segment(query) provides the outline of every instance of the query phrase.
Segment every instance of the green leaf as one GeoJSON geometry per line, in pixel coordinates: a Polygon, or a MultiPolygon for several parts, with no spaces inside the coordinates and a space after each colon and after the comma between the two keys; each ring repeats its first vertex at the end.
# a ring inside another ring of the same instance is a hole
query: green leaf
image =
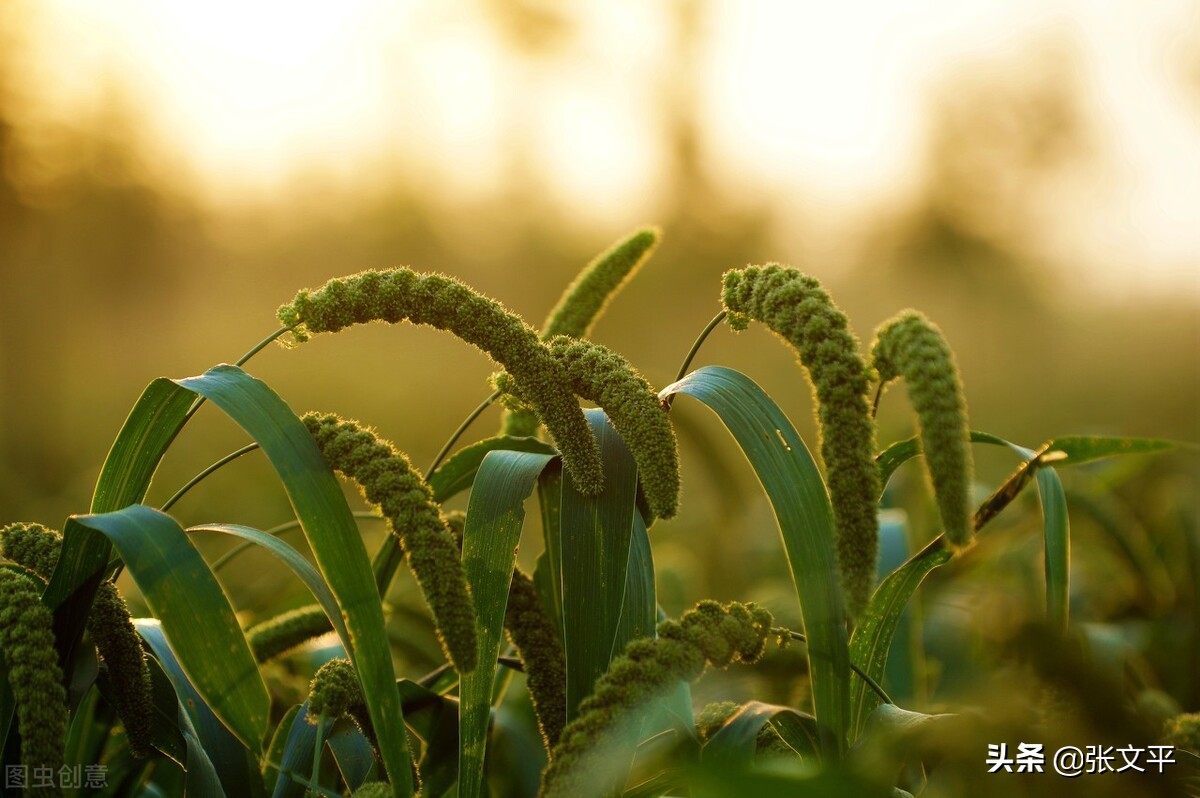
{"type": "Polygon", "coordinates": [[[1060,479],[1052,466],[1037,469],[1036,478],[1043,519],[1044,537],[1044,553],[1047,611],[1048,622],[1056,629],[1064,632],[1067,628],[1069,616],[1070,568],[1069,562],[1070,546],[1070,532],[1065,493],[1060,479]]]}
{"type": "Polygon", "coordinates": [[[637,471],[631,454],[603,411],[595,409],[584,411],[599,444],[604,471],[604,492],[592,498],[581,494],[571,481],[563,481],[560,525],[561,543],[561,585],[563,605],[564,651],[566,657],[568,722],[575,717],[579,702],[591,694],[596,680],[606,671],[616,645],[625,588],[636,503],[637,471]]]}
{"type": "MultiPolygon", "coordinates": [[[[159,378],[149,384],[129,414],[112,446],[103,466],[95,488],[90,511],[94,513],[112,512],[143,500],[161,458],[186,422],[188,409],[195,397],[165,378],[159,378]]],[[[64,538],[55,571],[43,596],[43,603],[55,612],[54,629],[61,662],[72,662],[78,649],[100,576],[110,557],[111,547],[107,539],[68,519],[64,531],[64,538]]]]}
{"type": "Polygon", "coordinates": [[[397,684],[402,700],[406,719],[410,727],[425,743],[425,751],[420,766],[422,780],[422,796],[443,796],[456,782],[458,773],[459,719],[460,703],[456,698],[443,696],[407,679],[401,679],[397,684]]]}
{"type": "Polygon", "coordinates": [[[279,768],[282,761],[288,737],[293,724],[301,709],[301,705],[294,705],[285,714],[277,726],[267,750],[264,760],[262,772],[265,786],[268,791],[274,793],[279,777],[279,768]]]}
{"type": "MultiPolygon", "coordinates": [[[[444,503],[459,493],[471,487],[481,463],[489,452],[499,450],[527,452],[554,455],[559,454],[551,445],[535,438],[500,435],[477,442],[458,451],[430,476],[428,483],[434,494],[434,501],[444,503]]],[[[403,559],[403,551],[396,536],[388,535],[372,561],[377,584],[385,584],[395,572],[403,559]]]]}
{"type": "Polygon", "coordinates": [[[314,755],[318,734],[318,726],[307,721],[307,701],[305,701],[294,716],[286,737],[279,763],[280,770],[271,798],[304,798],[306,787],[292,778],[293,775],[306,780],[311,778],[314,755]]]}
{"type": "Polygon", "coordinates": [[[270,698],[228,600],[211,571],[176,520],[145,505],[133,505],[117,512],[74,517],[79,524],[103,533],[116,548],[154,616],[162,621],[162,628],[184,672],[206,704],[251,752],[260,753],[268,725],[270,698]]]}
{"type": "Polygon", "coordinates": [[[816,761],[819,757],[819,734],[815,718],[805,713],[790,712],[776,714],[770,721],[775,730],[783,741],[803,759],[807,761],[816,761]]]}
{"type": "Polygon", "coordinates": [[[561,461],[555,461],[548,465],[539,478],[538,495],[544,542],[544,553],[539,557],[535,573],[535,579],[539,594],[547,604],[547,609],[552,615],[562,635],[563,625],[562,574],[561,570],[562,554],[561,521],[562,487],[563,479],[561,461]]]}
{"type": "Polygon", "coordinates": [[[378,735],[382,756],[396,795],[408,798],[413,792],[409,752],[380,601],[369,559],[343,492],[308,431],[278,395],[265,384],[233,366],[219,365],[200,376],[178,381],[180,385],[199,394],[223,410],[261,446],[281,480],[321,572],[340,606],[352,644],[348,652],[360,679],[367,708],[378,735]]]}
{"type": "Polygon", "coordinates": [[[461,676],[459,740],[459,795],[468,798],[479,796],[483,783],[483,766],[495,673],[516,552],[525,515],[524,502],[532,493],[538,477],[551,459],[551,455],[497,450],[487,453],[479,468],[471,494],[463,540],[463,565],[471,590],[478,622],[478,664],[474,670],[461,676]]]}
{"type": "MultiPolygon", "coordinates": [[[[923,670],[920,660],[920,628],[919,619],[911,608],[905,607],[902,612],[893,635],[886,662],[883,683],[895,701],[908,701],[919,693],[918,676],[923,670]]],[[[878,571],[880,581],[901,566],[911,557],[908,536],[908,525],[904,513],[899,511],[886,511],[880,515],[880,552],[878,571]]],[[[858,689],[862,684],[860,680],[852,679],[853,689],[858,689]]],[[[852,662],[856,662],[852,643],[851,654],[852,662]]],[[[853,692],[850,706],[854,706],[853,692]]]]}
{"type": "Polygon", "coordinates": [[[871,777],[880,782],[894,781],[896,775],[910,759],[907,752],[910,747],[909,742],[915,737],[930,730],[956,721],[957,715],[941,714],[932,715],[906,710],[892,704],[880,704],[869,716],[863,731],[848,755],[848,764],[858,773],[871,777]]]}
{"type": "Polygon", "coordinates": [[[351,720],[342,717],[334,726],[326,742],[333,756],[343,780],[351,791],[358,789],[369,777],[375,764],[375,757],[370,743],[351,720]]]}
{"type": "MultiPolygon", "coordinates": [[[[707,765],[735,770],[747,768],[754,760],[757,748],[757,737],[763,727],[783,716],[792,716],[792,722],[788,728],[796,732],[804,726],[804,716],[793,708],[752,701],[747,703],[731,717],[707,741],[701,751],[703,762],[707,765]]],[[[814,728],[811,736],[795,734],[790,735],[812,755],[816,756],[817,736],[814,728]]],[[[815,720],[808,716],[807,721],[812,724],[815,720]]]]}
{"type": "Polygon", "coordinates": [[[549,444],[536,438],[500,435],[482,440],[460,449],[429,477],[428,483],[434,494],[435,501],[442,503],[470,487],[485,456],[492,451],[500,450],[554,455],[558,454],[557,450],[549,444]]]}
{"type": "Polygon", "coordinates": [[[684,393],[702,401],[719,416],[736,439],[768,495],[782,535],[805,626],[815,712],[821,733],[823,756],[836,761],[845,749],[849,709],[850,660],[835,553],[832,512],[825,486],[810,452],[784,413],[753,381],[739,372],[721,367],[703,367],[662,391],[660,398],[684,393]]]}
{"type": "MultiPolygon", "coordinates": [[[[1083,456],[1100,452],[1144,450],[1129,441],[1149,441],[1141,439],[1059,438],[1066,441],[1067,460],[1051,456],[1053,441],[1036,452],[985,432],[972,430],[971,441],[1006,447],[1025,460],[1025,464],[996,491],[976,514],[976,526],[988,512],[992,515],[1012,500],[1033,475],[1037,480],[1043,515],[1048,618],[1059,628],[1066,628],[1069,588],[1069,530],[1064,493],[1056,472],[1042,461],[1070,464],[1070,450],[1083,456]],[[1070,441],[1087,441],[1087,445],[1070,441]]],[[[883,581],[873,596],[853,635],[850,650],[851,659],[875,681],[882,679],[890,646],[899,620],[909,600],[929,572],[950,560],[952,556],[940,536],[883,581]]],[[[856,739],[861,732],[868,716],[880,702],[861,680],[853,680],[851,700],[851,739],[856,739]]],[[[898,466],[919,453],[918,438],[913,438],[891,445],[876,457],[884,485],[898,466]]]]}
{"type": "Polygon", "coordinates": [[[245,526],[229,524],[208,524],[187,528],[187,533],[200,533],[205,532],[223,534],[242,539],[265,549],[290,568],[320,603],[346,650],[350,650],[350,638],[335,597],[323,578],[314,566],[290,545],[278,538],[260,530],[245,526]]]}
{"type": "Polygon", "coordinates": [[[156,619],[135,619],[135,626],[173,687],[178,706],[178,726],[187,744],[187,772],[189,785],[195,779],[204,784],[217,779],[226,794],[240,795],[246,792],[255,795],[262,794],[260,775],[246,748],[217,717],[192,683],[168,641],[161,622],[156,619]]]}
{"type": "Polygon", "coordinates": [[[161,458],[185,424],[188,410],[195,398],[190,393],[166,378],[159,378],[149,384],[129,414],[104,463],[94,491],[90,511],[95,514],[115,511],[144,499],[161,458]]]}
{"type": "MultiPolygon", "coordinates": [[[[950,560],[952,555],[939,537],[886,578],[875,591],[853,634],[850,644],[850,657],[855,664],[877,682],[883,678],[889,651],[896,627],[910,598],[929,572],[950,560]]],[[[860,679],[853,679],[851,686],[850,740],[857,739],[870,713],[879,704],[880,698],[860,679]]]]}
{"type": "Polygon", "coordinates": [[[655,634],[657,609],[652,552],[645,523],[640,513],[634,513],[633,535],[630,541],[629,561],[619,626],[613,642],[611,657],[619,656],[629,641],[655,634]]]}
{"type": "Polygon", "coordinates": [[[1051,440],[1045,447],[1048,452],[1063,452],[1067,457],[1056,465],[1073,465],[1109,457],[1130,454],[1159,452],[1175,448],[1182,444],[1171,441],[1159,439],[1127,437],[1089,436],[1061,436],[1051,440]]]}

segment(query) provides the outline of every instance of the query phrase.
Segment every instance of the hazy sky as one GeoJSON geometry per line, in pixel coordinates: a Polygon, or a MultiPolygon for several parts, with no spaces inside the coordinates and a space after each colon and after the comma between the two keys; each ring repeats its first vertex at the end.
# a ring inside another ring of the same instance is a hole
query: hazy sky
{"type": "MultiPolygon", "coordinates": [[[[422,179],[443,182],[467,200],[501,191],[516,136],[549,170],[551,190],[597,223],[629,226],[652,214],[663,147],[661,108],[673,84],[691,87],[701,111],[709,158],[736,190],[820,208],[832,234],[882,205],[920,190],[928,93],[955,72],[1008,64],[1048,46],[1066,51],[1079,68],[1085,108],[1098,125],[1099,163],[1082,184],[1070,186],[1054,247],[1117,291],[1140,285],[1200,292],[1200,3],[1158,2],[923,0],[916,2],[712,2],[690,65],[679,60],[673,4],[598,0],[567,4],[576,23],[562,46],[538,57],[517,57],[481,8],[489,3],[352,0],[330,3],[164,0],[47,0],[36,7],[35,39],[43,55],[34,74],[45,114],[83,114],[105,99],[96,87],[117,81],[147,115],[146,136],[164,159],[189,172],[207,197],[267,196],[300,171],[350,183],[384,162],[422,179]]],[[[534,8],[556,4],[526,0],[534,8]]]]}

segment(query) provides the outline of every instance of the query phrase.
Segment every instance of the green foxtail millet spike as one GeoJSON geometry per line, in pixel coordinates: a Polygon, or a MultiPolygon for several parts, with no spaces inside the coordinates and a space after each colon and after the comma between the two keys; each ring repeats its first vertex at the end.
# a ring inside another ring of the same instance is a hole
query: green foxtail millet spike
{"type": "Polygon", "coordinates": [[[348,712],[353,705],[364,703],[358,676],[348,659],[333,659],[321,666],[315,674],[310,686],[310,693],[308,701],[308,717],[311,722],[316,722],[317,717],[324,715],[331,720],[335,719],[348,712]]]}
{"type": "Polygon", "coordinates": [[[543,324],[542,336],[545,341],[557,335],[566,335],[576,338],[585,338],[596,320],[602,315],[608,302],[649,258],[659,241],[660,231],[656,228],[644,228],[619,241],[591,261],[567,288],[543,324]]]}
{"type": "MultiPolygon", "coordinates": [[[[668,416],[650,385],[623,357],[602,345],[565,336],[557,336],[548,342],[551,352],[567,373],[573,391],[584,399],[595,403],[605,410],[634,457],[651,511],[658,517],[671,518],[677,511],[680,477],[676,437],[668,416]]],[[[519,402],[524,396],[523,385],[509,374],[498,374],[492,379],[499,390],[516,394],[519,402]]]]}
{"type": "MultiPolygon", "coordinates": [[[[53,615],[40,601],[42,588],[34,578],[10,567],[0,567],[0,648],[7,671],[21,742],[21,763],[28,768],[49,768],[50,773],[57,774],[64,762],[67,722],[66,696],[52,629],[53,615]]],[[[63,794],[58,786],[27,789],[26,795],[58,796],[63,794]]]]}
{"type": "Polygon", "coordinates": [[[537,593],[532,579],[518,568],[513,573],[505,616],[505,625],[509,638],[517,650],[523,662],[526,681],[544,743],[549,754],[560,737],[565,724],[567,712],[565,654],[556,628],[537,593]]]}
{"type": "Polygon", "coordinates": [[[733,715],[741,709],[740,705],[731,701],[708,703],[700,712],[695,715],[694,721],[697,733],[702,742],[707,742],[716,732],[720,730],[733,715]]]}
{"type": "Polygon", "coordinates": [[[335,415],[308,413],[302,419],[329,466],[357,483],[368,501],[379,506],[402,547],[409,566],[429,604],[440,639],[449,659],[461,674],[473,670],[477,660],[476,616],[457,546],[430,488],[404,455],[369,429],[335,415]]]}
{"type": "MultiPolygon", "coordinates": [[[[124,601],[113,583],[105,581],[99,584],[87,622],[87,629],[107,669],[116,709],[124,726],[131,753],[138,758],[151,754],[151,728],[154,716],[151,678],[141,640],[124,601]]],[[[10,524],[0,531],[0,552],[10,559],[32,570],[48,581],[55,568],[61,550],[62,536],[56,531],[34,523],[10,524]]]]}
{"type": "MultiPolygon", "coordinates": [[[[743,709],[742,705],[729,701],[709,703],[696,715],[694,720],[698,735],[702,743],[707,743],[732,717],[743,709]]],[[[795,756],[796,752],[781,739],[770,722],[762,725],[756,736],[756,753],[782,754],[795,756]]]]}
{"type": "Polygon", "coordinates": [[[0,530],[0,554],[29,569],[48,581],[56,566],[61,547],[61,534],[38,523],[25,523],[19,522],[10,524],[0,530]]]}
{"type": "MultiPolygon", "coordinates": [[[[505,628],[522,661],[528,690],[545,746],[550,753],[560,735],[566,720],[566,683],[565,656],[557,628],[551,619],[537,593],[532,579],[519,568],[514,567],[505,614],[505,628]]],[[[461,545],[466,514],[460,511],[454,511],[446,515],[448,525],[461,545]]]]}
{"type": "MultiPolygon", "coordinates": [[[[649,258],[659,241],[660,231],[656,228],[644,228],[617,242],[590,262],[567,288],[544,322],[541,333],[543,341],[558,335],[566,335],[575,338],[586,338],[593,324],[603,313],[608,302],[634,275],[649,258]]],[[[504,414],[502,434],[518,436],[531,436],[536,434],[538,427],[537,416],[527,409],[509,409],[504,414]]]]}
{"type": "Polygon", "coordinates": [[[381,321],[395,323],[406,320],[448,331],[486,352],[522,383],[528,400],[562,452],[565,467],[582,494],[597,495],[603,488],[603,473],[597,444],[561,369],[531,327],[496,301],[481,295],[458,280],[439,274],[419,274],[405,267],[384,271],[368,271],[349,277],[334,279],[315,291],[301,290],[292,302],[280,307],[277,314],[298,341],[306,340],[310,333],[335,332],[354,324],[381,321]]]}
{"type": "Polygon", "coordinates": [[[275,658],[297,647],[310,640],[332,631],[333,627],[321,606],[314,604],[288,611],[250,627],[246,632],[246,637],[256,661],[263,663],[275,658]]]}
{"type": "Polygon", "coordinates": [[[642,722],[637,709],[666,694],[679,681],[691,682],[699,677],[707,665],[723,668],[735,661],[753,663],[762,654],[773,621],[769,612],[753,604],[745,605],[736,602],[723,606],[714,601],[704,601],[675,621],[664,621],[657,626],[657,637],[632,640],[597,681],[593,694],[580,703],[578,715],[564,730],[542,780],[539,798],[580,798],[605,795],[614,787],[605,759],[606,743],[632,738],[642,722]]]}
{"type": "Polygon", "coordinates": [[[602,345],[557,335],[548,342],[552,352],[568,374],[573,389],[580,396],[604,409],[634,457],[650,508],[655,515],[666,519],[674,516],[677,510],[680,481],[677,440],[668,415],[650,385],[623,357],[602,345]]]}
{"type": "Polygon", "coordinates": [[[869,373],[845,317],[816,280],[793,269],[772,265],[728,271],[724,276],[723,301],[731,328],[743,331],[751,320],[762,322],[796,349],[816,393],[821,456],[824,463],[837,534],[837,553],[847,611],[856,618],[865,607],[875,580],[878,543],[877,503],[879,478],[874,462],[874,426],[868,410],[869,373]]]}
{"type": "Polygon", "coordinates": [[[152,754],[151,731],[155,714],[152,682],[140,636],[137,632],[125,603],[112,582],[102,582],[96,593],[87,625],[88,632],[108,670],[115,706],[124,726],[131,753],[138,758],[152,754]]]}
{"type": "Polygon", "coordinates": [[[306,718],[315,725],[322,715],[332,722],[343,715],[348,715],[371,744],[375,752],[379,751],[378,741],[364,700],[358,675],[349,660],[339,658],[328,661],[318,669],[311,682],[306,718]]]}
{"type": "Polygon", "coordinates": [[[932,483],[947,540],[955,546],[964,546],[970,542],[973,529],[970,495],[973,467],[965,400],[961,382],[953,354],[937,326],[916,310],[906,310],[879,327],[872,348],[873,364],[879,375],[882,386],[899,377],[905,378],[910,399],[919,419],[921,441],[926,467],[932,483]]]}

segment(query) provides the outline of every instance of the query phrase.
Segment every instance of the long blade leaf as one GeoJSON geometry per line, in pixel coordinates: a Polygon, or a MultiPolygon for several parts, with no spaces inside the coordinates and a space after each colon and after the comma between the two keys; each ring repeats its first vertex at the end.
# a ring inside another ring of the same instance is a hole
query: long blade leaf
{"type": "Polygon", "coordinates": [[[736,439],[768,495],[781,532],[806,631],[815,712],[820,729],[823,756],[836,761],[845,749],[849,710],[849,657],[844,612],[835,557],[832,512],[825,486],[811,454],[785,414],[752,380],[737,371],[721,367],[704,367],[661,391],[660,398],[686,393],[704,403],[717,414],[736,439]]]}
{"type": "Polygon", "coordinates": [[[484,757],[493,686],[515,556],[525,515],[524,502],[532,493],[539,475],[551,459],[552,455],[492,450],[483,458],[472,488],[463,540],[463,565],[472,594],[479,627],[477,668],[461,677],[460,700],[460,718],[459,795],[463,798],[476,798],[482,790],[484,757]]]}
{"type": "Polygon", "coordinates": [[[209,524],[189,527],[187,533],[205,532],[223,534],[248,541],[268,551],[291,569],[306,586],[321,605],[346,649],[350,650],[350,638],[335,597],[318,570],[290,545],[276,537],[254,528],[230,524],[209,524]]]}
{"type": "Polygon", "coordinates": [[[179,524],[172,517],[143,505],[133,505],[117,512],[76,517],[77,523],[103,533],[119,553],[154,616],[159,619],[173,651],[189,681],[217,717],[255,754],[260,754],[268,725],[270,698],[228,600],[216,578],[179,524]]]}
{"type": "Polygon", "coordinates": [[[264,383],[233,366],[220,365],[200,376],[177,381],[180,385],[202,396],[224,411],[259,443],[279,476],[325,580],[336,597],[353,645],[347,650],[358,673],[368,711],[378,735],[381,753],[396,796],[410,797],[413,791],[408,745],[382,611],[369,559],[343,492],[308,431],[282,399],[264,383]]]}
{"type": "MultiPolygon", "coordinates": [[[[194,398],[192,394],[164,378],[151,381],[135,404],[113,443],[95,487],[90,513],[104,513],[118,510],[144,499],[154,473],[167,449],[187,421],[187,411],[194,398]]],[[[55,611],[54,628],[61,665],[73,662],[103,569],[112,551],[108,540],[68,519],[64,531],[64,539],[55,571],[43,596],[43,602],[55,611]]]]}
{"type": "Polygon", "coordinates": [[[595,682],[607,669],[616,643],[625,591],[631,539],[636,508],[637,471],[633,458],[618,433],[601,410],[587,410],[587,419],[599,443],[604,470],[604,492],[595,498],[580,494],[570,480],[563,481],[561,513],[561,570],[563,605],[564,651],[566,656],[568,721],[575,716],[579,702],[591,694],[595,682]]]}
{"type": "Polygon", "coordinates": [[[239,795],[245,793],[258,794],[262,793],[261,778],[246,749],[214,713],[188,676],[170,644],[160,621],[155,619],[136,619],[135,626],[172,684],[178,703],[178,722],[188,746],[187,772],[189,785],[195,779],[203,784],[215,777],[227,795],[239,795]]]}

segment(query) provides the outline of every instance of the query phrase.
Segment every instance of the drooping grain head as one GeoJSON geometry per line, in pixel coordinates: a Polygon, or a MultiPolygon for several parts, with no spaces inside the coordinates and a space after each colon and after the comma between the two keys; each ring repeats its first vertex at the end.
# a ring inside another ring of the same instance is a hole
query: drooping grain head
{"type": "Polygon", "coordinates": [[[432,611],[439,636],[448,658],[462,674],[474,669],[477,657],[475,612],[457,546],[430,488],[405,455],[368,428],[335,415],[308,413],[302,419],[329,466],[357,483],[366,499],[380,508],[405,552],[405,557],[432,611]]]}
{"type": "Polygon", "coordinates": [[[927,469],[934,491],[947,540],[955,546],[964,546],[970,542],[973,530],[970,503],[970,488],[973,477],[973,461],[969,441],[970,434],[963,389],[953,354],[939,329],[922,314],[913,310],[906,310],[879,327],[872,347],[873,365],[880,377],[881,386],[896,378],[903,377],[919,420],[922,449],[927,469]]]}
{"type": "Polygon", "coordinates": [[[733,270],[725,274],[722,298],[731,328],[743,331],[752,320],[764,324],[793,347],[812,384],[816,398],[820,446],[837,532],[837,554],[847,608],[853,618],[865,608],[875,578],[878,543],[876,504],[879,494],[879,480],[874,461],[875,433],[868,402],[869,374],[846,318],[817,280],[794,269],[773,265],[733,270]]]}
{"type": "Polygon", "coordinates": [[[279,308],[277,314],[298,342],[306,340],[311,333],[336,332],[352,325],[377,321],[396,323],[404,320],[445,330],[487,353],[520,381],[530,403],[562,452],[565,466],[580,492],[596,496],[604,487],[598,446],[561,369],[542,344],[534,330],[494,300],[484,296],[455,279],[439,274],[419,274],[405,267],[385,271],[371,271],[333,280],[315,291],[301,290],[292,302],[279,308]]]}

